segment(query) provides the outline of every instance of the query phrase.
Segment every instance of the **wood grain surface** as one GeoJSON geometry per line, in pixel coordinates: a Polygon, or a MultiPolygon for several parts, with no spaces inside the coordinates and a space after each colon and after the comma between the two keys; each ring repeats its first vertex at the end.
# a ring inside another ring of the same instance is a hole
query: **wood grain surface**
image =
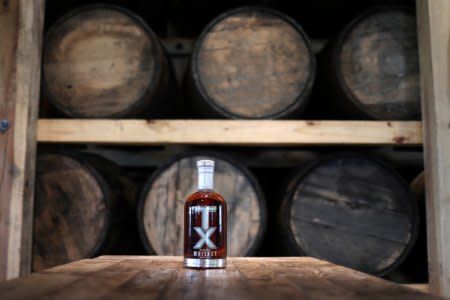
{"type": "Polygon", "coordinates": [[[260,244],[266,221],[265,202],[256,181],[248,170],[236,163],[213,154],[188,155],[175,160],[167,166],[157,171],[147,183],[143,192],[140,208],[140,224],[144,242],[156,253],[160,255],[183,255],[184,205],[186,199],[197,190],[197,172],[196,161],[200,159],[211,159],[215,161],[214,190],[223,196],[226,200],[228,221],[227,228],[227,251],[230,256],[242,256],[252,254],[260,244]]]}
{"type": "Polygon", "coordinates": [[[47,270],[16,280],[0,283],[0,292],[3,300],[48,299],[163,299],[253,299],[257,300],[274,299],[292,299],[329,300],[337,299],[356,300],[364,299],[429,300],[442,298],[367,275],[327,262],[308,257],[294,258],[228,258],[227,268],[222,270],[192,270],[182,268],[182,257],[125,257],[115,256],[84,260],[47,270]]]}
{"type": "Polygon", "coordinates": [[[16,1],[0,1],[0,119],[9,122],[6,129],[0,133],[0,281],[29,273],[31,269],[32,219],[36,146],[36,128],[40,87],[42,37],[44,18],[44,1],[14,0],[16,1]]]}
{"type": "Polygon", "coordinates": [[[108,227],[106,233],[106,237],[95,255],[104,254],[117,254],[115,255],[127,254],[132,255],[137,253],[141,254],[144,253],[139,238],[136,218],[136,214],[139,190],[137,184],[127,176],[126,172],[118,166],[115,162],[97,154],[84,152],[70,153],[75,156],[78,160],[88,167],[89,167],[101,176],[100,185],[102,180],[106,183],[105,192],[108,208],[106,214],[108,217],[108,227]]]}
{"type": "Polygon", "coordinates": [[[411,249],[411,252],[405,260],[400,269],[409,274],[414,282],[429,282],[428,258],[427,245],[427,230],[426,211],[425,186],[425,179],[424,172],[419,173],[411,183],[410,186],[418,206],[419,226],[418,233],[416,241],[411,249]]]}
{"type": "Polygon", "coordinates": [[[286,197],[283,202],[280,217],[283,227],[287,230],[289,239],[297,253],[324,259],[365,272],[375,274],[385,274],[397,266],[405,257],[416,239],[418,228],[418,219],[416,202],[406,183],[391,169],[377,161],[357,156],[343,156],[320,161],[302,170],[290,183],[286,197]]]}
{"type": "Polygon", "coordinates": [[[441,295],[450,297],[450,240],[449,230],[450,226],[450,186],[449,182],[450,174],[450,140],[449,136],[450,100],[450,2],[442,0],[424,0],[417,2],[417,15],[420,59],[422,114],[424,122],[424,155],[427,223],[428,255],[430,282],[430,290],[441,295]]]}
{"type": "Polygon", "coordinates": [[[286,146],[331,144],[336,145],[392,145],[401,146],[422,145],[422,127],[420,122],[358,121],[299,121],[255,120],[126,120],[92,120],[40,119],[38,125],[38,134],[37,138],[39,142],[60,143],[135,144],[209,144],[232,145],[282,145],[286,146]]]}
{"type": "Polygon", "coordinates": [[[312,84],[314,71],[314,58],[310,49],[306,36],[297,24],[286,16],[270,10],[253,7],[229,11],[218,17],[206,28],[198,41],[193,54],[192,70],[195,83],[200,91],[206,99],[205,105],[210,105],[223,115],[235,118],[270,118],[283,116],[294,106],[301,106],[305,101],[312,84]]]}
{"type": "Polygon", "coordinates": [[[386,120],[405,119],[420,119],[420,93],[417,36],[415,16],[411,12],[396,8],[375,9],[357,18],[342,34],[337,51],[337,67],[338,77],[348,98],[354,102],[358,108],[373,118],[386,120]]]}
{"type": "Polygon", "coordinates": [[[151,30],[141,19],[132,13],[113,6],[89,6],[74,11],[66,15],[49,29],[47,36],[43,61],[43,78],[45,95],[56,107],[69,116],[88,117],[113,117],[126,116],[139,113],[151,103],[156,105],[157,90],[167,82],[167,62],[158,40],[151,30]]]}
{"type": "Polygon", "coordinates": [[[418,201],[426,201],[425,198],[425,173],[423,170],[421,173],[417,175],[411,183],[411,188],[418,201]]]}
{"type": "Polygon", "coordinates": [[[139,239],[136,218],[137,188],[133,182],[125,176],[122,170],[111,161],[97,155],[79,152],[40,153],[37,164],[33,257],[33,270],[36,271],[84,258],[92,257],[101,254],[128,254],[143,253],[139,239]]]}
{"type": "Polygon", "coordinates": [[[59,154],[44,154],[38,156],[36,178],[36,194],[34,212],[33,269],[36,271],[94,255],[105,239],[106,232],[109,225],[109,207],[107,203],[109,195],[109,191],[105,181],[92,169],[71,156],[59,154]]]}

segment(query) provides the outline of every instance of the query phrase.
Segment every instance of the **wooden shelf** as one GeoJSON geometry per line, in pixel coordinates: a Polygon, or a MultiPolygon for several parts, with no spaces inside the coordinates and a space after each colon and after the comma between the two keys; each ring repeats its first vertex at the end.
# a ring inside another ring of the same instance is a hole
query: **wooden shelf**
{"type": "Polygon", "coordinates": [[[4,299],[56,298],[91,299],[95,298],[114,299],[245,299],[346,299],[350,300],[371,299],[408,299],[435,300],[442,298],[426,293],[423,285],[403,286],[324,261],[309,257],[231,257],[227,259],[227,268],[220,270],[197,271],[183,268],[183,257],[169,256],[102,256],[94,259],[86,259],[59,266],[22,278],[0,283],[0,293],[4,299]]]}
{"type": "Polygon", "coordinates": [[[430,284],[403,284],[403,286],[415,289],[423,292],[428,293],[430,292],[429,285],[430,284]]]}
{"type": "MultiPolygon", "coordinates": [[[[38,110],[45,0],[30,1],[21,0],[17,1],[5,1],[0,7],[0,37],[7,42],[0,43],[0,60],[7,63],[0,69],[0,111],[5,122],[0,135],[0,159],[3,172],[0,181],[0,207],[5,208],[0,217],[2,244],[0,248],[0,281],[29,273],[31,269],[32,213],[34,184],[36,139],[35,135],[36,117],[38,110]]],[[[389,145],[422,146],[421,122],[271,121],[207,121],[172,120],[168,121],[118,120],[39,120],[37,141],[41,142],[66,143],[140,144],[144,145],[165,144],[274,145],[389,145]]],[[[442,0],[417,0],[417,19],[423,119],[425,135],[424,140],[427,198],[427,209],[428,255],[430,284],[409,286],[450,297],[450,240],[448,235],[450,204],[450,185],[446,184],[446,179],[450,177],[450,144],[448,123],[450,119],[450,90],[448,76],[450,72],[450,47],[448,42],[450,35],[450,2],[442,0]]],[[[62,269],[32,275],[23,279],[1,283],[8,295],[0,292],[2,299],[11,298],[16,300],[15,294],[20,293],[29,298],[52,291],[51,296],[60,295],[74,296],[71,291],[81,290],[86,296],[92,291],[95,297],[103,297],[113,286],[114,296],[121,297],[124,290],[131,286],[133,292],[142,287],[143,293],[136,296],[149,295],[148,282],[141,283],[138,279],[147,279],[148,267],[140,261],[134,264],[142,269],[138,274],[120,262],[117,266],[124,270],[123,276],[103,278],[89,266],[84,273],[61,274],[60,279],[52,277],[62,269]],[[109,287],[98,285],[106,279],[109,287]],[[92,275],[99,277],[92,285],[92,275]],[[24,284],[16,289],[19,281],[24,284]],[[66,284],[75,281],[75,285],[66,284]]],[[[250,275],[259,275],[257,279],[243,281],[244,293],[252,290],[252,284],[258,293],[255,298],[269,298],[271,289],[276,297],[293,287],[291,274],[281,273],[292,268],[291,262],[276,273],[261,276],[257,271],[268,271],[266,262],[258,264],[256,271],[247,269],[250,275]],[[267,279],[289,280],[274,287],[267,284],[267,279]]],[[[353,290],[352,282],[339,275],[330,280],[322,276],[326,270],[320,272],[317,282],[328,284],[324,288],[312,289],[309,285],[317,274],[315,266],[311,276],[302,277],[298,282],[305,285],[304,290],[318,296],[325,291],[324,300],[329,295],[344,297],[353,290]],[[340,283],[347,286],[339,288],[340,283]]],[[[210,290],[213,296],[218,283],[222,288],[223,282],[214,276],[199,278],[210,279],[212,285],[203,285],[186,269],[188,282],[184,282],[181,276],[168,274],[174,270],[164,266],[156,270],[163,278],[176,278],[168,285],[156,278],[163,295],[183,290],[186,286],[214,287],[210,290]]],[[[375,289],[374,298],[380,298],[384,291],[389,292],[391,288],[373,284],[359,275],[355,277],[354,287],[359,289],[353,296],[366,297],[368,288],[375,289]]],[[[400,299],[398,290],[394,289],[388,297],[400,299]]],[[[201,289],[191,288],[191,296],[195,297],[201,289]]],[[[217,297],[230,296],[220,289],[217,297]]],[[[67,265],[62,267],[70,270],[74,265],[67,265]]],[[[175,66],[184,64],[183,57],[175,66]]]]}
{"type": "Polygon", "coordinates": [[[421,122],[411,121],[404,122],[394,121],[314,121],[242,120],[125,120],[59,119],[39,119],[38,124],[38,131],[37,138],[38,142],[57,143],[131,144],[138,145],[168,144],[253,145],[287,146],[310,145],[387,145],[416,146],[422,144],[422,127],[421,122]]]}

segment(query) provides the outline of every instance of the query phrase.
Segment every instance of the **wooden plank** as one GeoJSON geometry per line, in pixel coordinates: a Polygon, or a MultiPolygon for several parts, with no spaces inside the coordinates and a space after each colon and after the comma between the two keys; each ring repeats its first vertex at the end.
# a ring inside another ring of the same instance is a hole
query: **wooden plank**
{"type": "Polygon", "coordinates": [[[450,186],[449,182],[450,174],[450,114],[449,63],[450,47],[449,43],[450,33],[450,2],[446,0],[417,0],[419,51],[421,75],[422,109],[424,131],[425,181],[426,191],[428,245],[430,284],[430,290],[441,295],[450,296],[450,243],[450,236],[448,232],[450,225],[450,186]]]}
{"type": "Polygon", "coordinates": [[[243,121],[231,120],[104,120],[56,119],[40,119],[38,123],[38,141],[53,143],[87,143],[110,144],[200,144],[245,145],[315,145],[322,144],[345,145],[376,145],[380,144],[393,145],[420,145],[422,141],[421,122],[355,121],[281,121],[269,120],[259,121],[247,120],[243,121]]]}
{"type": "Polygon", "coordinates": [[[78,282],[84,277],[96,272],[106,269],[110,270],[112,266],[118,264],[120,260],[111,261],[105,260],[94,261],[89,259],[90,260],[82,260],[69,264],[53,268],[40,273],[35,273],[31,276],[26,276],[21,279],[21,284],[17,285],[15,280],[8,281],[3,284],[2,299],[25,298],[30,297],[34,299],[40,299],[44,298],[49,294],[55,293],[63,287],[68,287],[78,282]]]}
{"type": "Polygon", "coordinates": [[[202,271],[182,268],[182,257],[128,256],[107,256],[73,263],[0,284],[0,292],[2,300],[13,299],[33,299],[37,298],[54,299],[202,299],[268,299],[281,298],[304,299],[346,299],[350,300],[359,299],[442,299],[435,296],[320,260],[306,257],[272,258],[229,258],[227,269],[202,271]]]}
{"type": "Polygon", "coordinates": [[[9,129],[0,133],[0,272],[0,280],[16,277],[30,272],[31,258],[32,224],[32,204],[33,200],[36,140],[36,128],[40,81],[41,52],[44,6],[44,0],[31,1],[27,0],[7,1],[0,2],[0,119],[9,120],[9,129]]]}
{"type": "Polygon", "coordinates": [[[404,284],[404,286],[411,288],[416,289],[420,291],[428,293],[429,291],[430,293],[430,289],[429,284],[404,284]]]}

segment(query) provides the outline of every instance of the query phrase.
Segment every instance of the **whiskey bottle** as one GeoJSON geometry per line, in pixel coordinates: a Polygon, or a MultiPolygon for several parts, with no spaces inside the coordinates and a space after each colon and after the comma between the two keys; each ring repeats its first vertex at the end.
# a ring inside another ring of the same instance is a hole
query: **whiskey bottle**
{"type": "Polygon", "coordinates": [[[184,211],[184,266],[188,268],[208,269],[211,268],[225,268],[226,264],[227,248],[227,212],[226,203],[223,197],[214,191],[214,161],[210,160],[197,160],[198,178],[198,190],[186,199],[184,211]]]}

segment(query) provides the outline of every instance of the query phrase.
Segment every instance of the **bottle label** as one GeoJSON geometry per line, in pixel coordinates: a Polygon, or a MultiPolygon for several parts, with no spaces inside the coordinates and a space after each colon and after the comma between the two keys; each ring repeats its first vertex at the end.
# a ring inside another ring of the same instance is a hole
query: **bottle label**
{"type": "Polygon", "coordinates": [[[223,248],[226,247],[226,240],[224,241],[223,235],[224,225],[222,220],[223,212],[221,206],[198,206],[189,207],[188,216],[188,246],[191,250],[192,256],[197,257],[213,257],[220,256],[223,248]]]}
{"type": "Polygon", "coordinates": [[[199,236],[200,238],[193,248],[196,249],[201,249],[205,244],[208,249],[217,249],[217,247],[210,238],[215,231],[216,231],[217,227],[210,226],[209,221],[209,212],[215,213],[217,211],[217,207],[213,206],[194,206],[194,210],[200,211],[201,215],[201,227],[193,227],[195,231],[199,236]]]}

